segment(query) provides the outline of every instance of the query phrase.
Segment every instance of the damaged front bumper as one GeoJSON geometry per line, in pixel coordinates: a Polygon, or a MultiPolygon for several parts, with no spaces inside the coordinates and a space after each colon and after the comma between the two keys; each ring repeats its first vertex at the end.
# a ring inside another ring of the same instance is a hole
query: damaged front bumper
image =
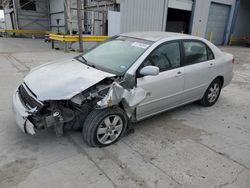
{"type": "Polygon", "coordinates": [[[24,106],[19,96],[18,90],[16,90],[13,96],[13,110],[15,114],[15,118],[17,126],[25,133],[33,135],[35,134],[35,130],[34,126],[31,121],[27,118],[31,115],[32,111],[33,110],[30,110],[24,106]]]}

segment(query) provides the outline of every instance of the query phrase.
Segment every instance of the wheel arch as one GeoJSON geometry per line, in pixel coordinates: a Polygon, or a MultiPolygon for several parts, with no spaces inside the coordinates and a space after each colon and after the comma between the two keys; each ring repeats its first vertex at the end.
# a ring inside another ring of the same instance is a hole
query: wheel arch
{"type": "Polygon", "coordinates": [[[224,77],[223,76],[219,76],[217,77],[213,80],[218,79],[222,82],[221,83],[222,88],[224,84],[224,77]]]}
{"type": "Polygon", "coordinates": [[[136,122],[136,107],[130,108],[127,106],[126,107],[126,103],[123,99],[118,105],[118,107],[122,109],[125,113],[127,115],[129,126],[131,123],[132,122],[136,122]]]}

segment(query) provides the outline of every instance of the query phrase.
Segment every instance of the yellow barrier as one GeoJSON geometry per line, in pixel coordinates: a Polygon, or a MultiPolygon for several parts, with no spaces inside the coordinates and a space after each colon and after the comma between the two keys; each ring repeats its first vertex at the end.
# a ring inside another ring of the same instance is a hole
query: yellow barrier
{"type": "MultiPolygon", "coordinates": [[[[79,40],[79,36],[77,35],[72,35],[74,36],[68,35],[61,35],[53,34],[49,34],[49,38],[52,40],[54,40],[64,42],[78,42],[79,40]]],[[[101,42],[106,40],[111,37],[107,36],[95,36],[87,35],[83,35],[82,38],[83,38],[83,42],[101,42]]]]}
{"type": "Polygon", "coordinates": [[[15,30],[5,29],[1,29],[0,32],[4,33],[8,33],[23,34],[46,34],[47,31],[45,30],[19,30],[13,29],[15,30]]]}
{"type": "MultiPolygon", "coordinates": [[[[54,41],[59,41],[64,43],[64,51],[67,52],[68,50],[67,43],[71,43],[71,44],[75,42],[78,42],[79,40],[79,36],[77,35],[60,35],[51,33],[48,35],[50,40],[52,40],[52,48],[54,48],[54,41]]],[[[83,42],[101,42],[106,40],[111,37],[107,36],[95,36],[87,35],[83,35],[82,38],[83,42]]]]}
{"type": "Polygon", "coordinates": [[[213,32],[210,32],[210,34],[209,39],[212,44],[213,41],[213,32]]]}
{"type": "Polygon", "coordinates": [[[235,44],[235,45],[239,44],[237,45],[241,44],[244,44],[245,42],[244,38],[239,38],[232,35],[234,34],[231,34],[229,44],[229,46],[231,46],[235,44]]]}

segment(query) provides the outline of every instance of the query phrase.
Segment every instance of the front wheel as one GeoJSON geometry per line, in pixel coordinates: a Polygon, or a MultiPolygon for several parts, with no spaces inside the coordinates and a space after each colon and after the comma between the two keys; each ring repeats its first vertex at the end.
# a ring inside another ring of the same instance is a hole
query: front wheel
{"type": "Polygon", "coordinates": [[[90,146],[95,147],[99,146],[100,147],[107,146],[117,142],[126,129],[127,127],[127,117],[123,110],[118,107],[111,107],[113,108],[109,108],[101,110],[95,110],[90,113],[87,118],[84,124],[83,129],[83,138],[86,143],[90,146]]]}
{"type": "Polygon", "coordinates": [[[216,78],[209,86],[200,102],[202,106],[209,107],[213,105],[217,102],[218,98],[219,98],[222,87],[222,83],[221,83],[220,79],[216,78]]]}

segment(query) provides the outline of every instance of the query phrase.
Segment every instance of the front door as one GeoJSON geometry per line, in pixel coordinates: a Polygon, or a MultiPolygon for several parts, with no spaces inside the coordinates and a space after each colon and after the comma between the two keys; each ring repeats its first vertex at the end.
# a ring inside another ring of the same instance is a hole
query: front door
{"type": "Polygon", "coordinates": [[[181,103],[182,94],[184,85],[184,81],[183,77],[184,73],[184,70],[181,66],[181,62],[180,43],[177,41],[165,43],[156,48],[146,59],[138,71],[142,68],[150,65],[159,67],[160,71],[159,75],[155,76],[146,76],[137,78],[137,87],[141,87],[147,92],[147,96],[145,100],[137,107],[137,120],[139,120],[158,113],[177,106],[181,103]]]}

